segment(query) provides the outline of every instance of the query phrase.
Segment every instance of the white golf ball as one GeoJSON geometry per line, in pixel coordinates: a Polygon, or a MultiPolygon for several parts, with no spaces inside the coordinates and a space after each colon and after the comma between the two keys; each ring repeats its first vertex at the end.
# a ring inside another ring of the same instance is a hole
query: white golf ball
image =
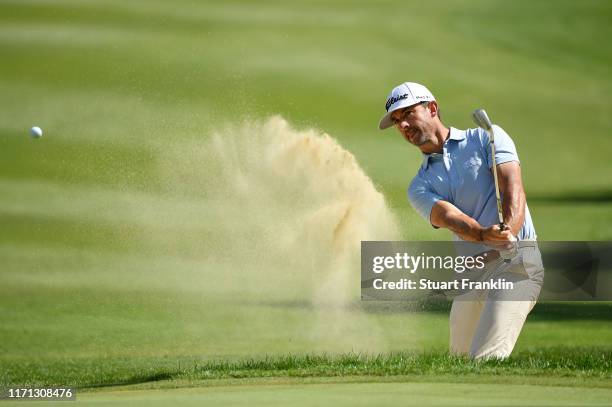
{"type": "Polygon", "coordinates": [[[35,126],[30,129],[30,134],[32,138],[38,138],[42,137],[43,133],[42,129],[39,127],[35,126]]]}

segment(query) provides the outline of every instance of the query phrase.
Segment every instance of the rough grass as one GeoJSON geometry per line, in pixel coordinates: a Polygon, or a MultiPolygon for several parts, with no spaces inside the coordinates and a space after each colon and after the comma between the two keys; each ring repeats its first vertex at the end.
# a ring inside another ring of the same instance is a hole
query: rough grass
{"type": "Polygon", "coordinates": [[[334,355],[324,354],[286,355],[251,358],[234,361],[221,360],[213,361],[204,361],[194,358],[109,360],[99,359],[55,361],[46,365],[41,364],[12,362],[4,366],[1,385],[23,385],[34,386],[67,385],[83,388],[88,388],[135,384],[168,380],[196,381],[222,379],[283,378],[316,378],[320,377],[337,378],[361,376],[378,377],[407,376],[438,376],[451,375],[456,377],[469,376],[486,379],[492,376],[520,376],[526,378],[545,377],[612,380],[612,349],[592,348],[550,348],[545,350],[519,352],[506,360],[475,361],[441,352],[424,353],[404,352],[374,355],[353,353],[334,355]]]}

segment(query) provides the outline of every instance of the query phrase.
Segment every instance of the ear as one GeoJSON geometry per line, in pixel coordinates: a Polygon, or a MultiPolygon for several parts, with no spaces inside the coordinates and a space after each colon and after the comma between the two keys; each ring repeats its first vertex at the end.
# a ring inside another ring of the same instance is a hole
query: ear
{"type": "Polygon", "coordinates": [[[436,101],[432,101],[428,103],[427,108],[429,110],[430,114],[431,117],[435,117],[438,116],[439,107],[436,101]]]}

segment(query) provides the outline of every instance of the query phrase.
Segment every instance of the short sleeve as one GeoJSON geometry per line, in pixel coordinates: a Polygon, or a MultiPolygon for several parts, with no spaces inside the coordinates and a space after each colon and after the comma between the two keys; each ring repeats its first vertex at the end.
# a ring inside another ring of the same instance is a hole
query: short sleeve
{"type": "Polygon", "coordinates": [[[417,175],[412,181],[408,189],[408,197],[411,204],[416,211],[431,224],[431,212],[433,207],[436,202],[443,199],[442,197],[435,193],[428,182],[417,175]]]}
{"type": "MultiPolygon", "coordinates": [[[[495,159],[497,165],[507,162],[513,161],[520,162],[516,149],[514,142],[511,138],[501,127],[494,125],[493,128],[494,128],[495,159]]],[[[487,159],[489,168],[493,167],[492,166],[489,159],[487,159]]],[[[489,150],[490,148],[487,143],[487,147],[489,150]]],[[[488,144],[488,136],[487,138],[487,142],[488,144]]],[[[487,154],[488,157],[491,154],[487,154]]]]}

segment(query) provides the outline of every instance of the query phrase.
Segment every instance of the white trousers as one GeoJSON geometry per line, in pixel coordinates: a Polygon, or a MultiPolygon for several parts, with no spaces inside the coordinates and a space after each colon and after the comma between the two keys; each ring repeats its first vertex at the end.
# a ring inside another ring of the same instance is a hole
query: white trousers
{"type": "Polygon", "coordinates": [[[511,354],[527,316],[537,301],[543,282],[544,271],[540,252],[535,242],[526,242],[531,244],[518,248],[518,253],[508,264],[499,258],[487,265],[486,278],[502,278],[514,284],[514,290],[497,290],[470,292],[457,297],[453,301],[450,316],[450,350],[452,354],[465,355],[475,359],[506,358],[511,354]]]}

